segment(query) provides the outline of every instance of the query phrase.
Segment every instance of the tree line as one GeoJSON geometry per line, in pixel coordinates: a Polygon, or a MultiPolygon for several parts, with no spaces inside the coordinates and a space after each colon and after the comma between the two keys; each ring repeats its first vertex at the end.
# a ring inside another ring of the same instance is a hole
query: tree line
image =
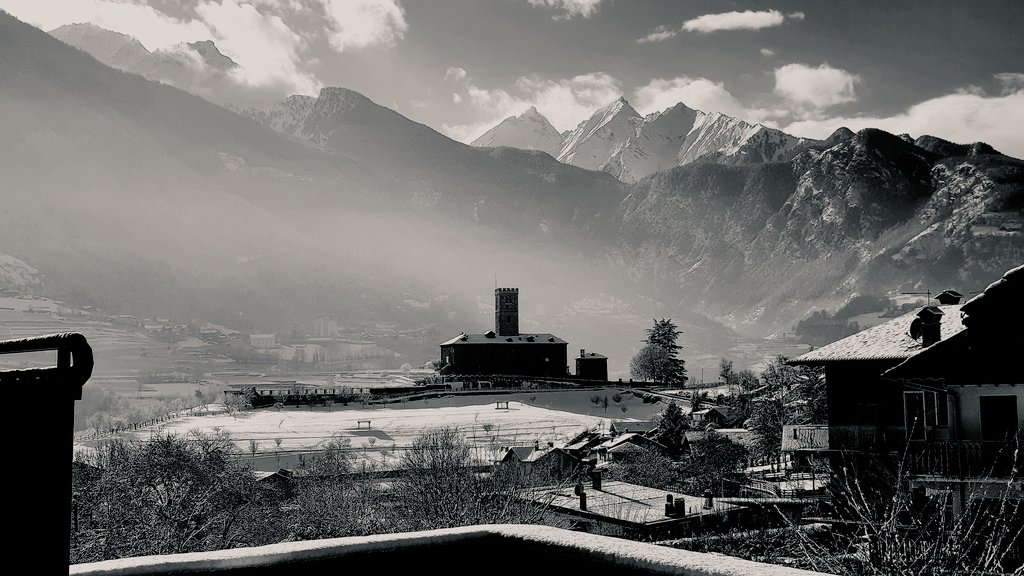
{"type": "Polygon", "coordinates": [[[156,433],[147,441],[111,440],[100,445],[93,454],[79,456],[72,467],[71,563],[79,563],[134,556],[204,551],[290,541],[410,531],[496,523],[558,523],[542,508],[516,497],[532,480],[520,469],[499,466],[492,474],[480,475],[470,447],[460,430],[445,428],[424,432],[402,455],[399,470],[384,479],[372,466],[353,463],[347,438],[333,436],[318,455],[305,458],[288,479],[274,478],[260,481],[227,432],[177,434],[156,433]]]}

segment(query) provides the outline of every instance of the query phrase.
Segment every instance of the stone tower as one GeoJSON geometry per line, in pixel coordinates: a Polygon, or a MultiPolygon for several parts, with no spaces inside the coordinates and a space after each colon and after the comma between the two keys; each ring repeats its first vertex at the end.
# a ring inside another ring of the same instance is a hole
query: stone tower
{"type": "Polygon", "coordinates": [[[518,311],[518,288],[495,288],[495,331],[498,336],[519,336],[518,311]]]}

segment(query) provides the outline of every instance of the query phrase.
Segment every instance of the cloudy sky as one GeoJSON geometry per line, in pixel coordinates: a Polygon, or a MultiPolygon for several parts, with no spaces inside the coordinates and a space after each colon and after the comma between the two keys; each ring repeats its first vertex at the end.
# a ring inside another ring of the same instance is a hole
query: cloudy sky
{"type": "Polygon", "coordinates": [[[240,65],[236,81],[272,100],[293,93],[315,94],[321,86],[344,86],[462,141],[469,141],[504,118],[534,105],[560,130],[572,128],[597,108],[623,95],[641,113],[655,112],[681,101],[693,108],[724,113],[776,127],[800,136],[825,137],[837,127],[879,127],[897,133],[934,134],[958,141],[985,140],[1008,154],[1024,156],[1024,1],[861,1],[523,0],[0,0],[0,8],[46,31],[66,23],[89,22],[135,37],[152,50],[188,41],[211,39],[240,65]]]}

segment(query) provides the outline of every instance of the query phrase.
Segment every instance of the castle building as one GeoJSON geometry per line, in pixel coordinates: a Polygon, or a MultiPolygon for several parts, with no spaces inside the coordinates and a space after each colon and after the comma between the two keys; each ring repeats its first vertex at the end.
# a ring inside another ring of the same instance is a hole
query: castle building
{"type": "Polygon", "coordinates": [[[567,342],[551,334],[545,333],[520,334],[519,330],[518,309],[518,288],[496,288],[495,293],[495,329],[481,334],[461,334],[441,344],[441,373],[445,375],[486,376],[516,376],[560,378],[568,375],[567,354],[567,342]]]}

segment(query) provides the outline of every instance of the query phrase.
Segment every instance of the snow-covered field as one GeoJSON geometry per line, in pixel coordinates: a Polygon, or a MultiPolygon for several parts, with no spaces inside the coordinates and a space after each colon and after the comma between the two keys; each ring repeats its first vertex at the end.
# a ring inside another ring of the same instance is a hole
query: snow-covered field
{"type": "MultiPolygon", "coordinates": [[[[483,461],[492,460],[506,446],[553,442],[557,444],[588,428],[607,429],[612,419],[546,408],[509,400],[507,409],[498,409],[494,402],[464,406],[421,408],[379,408],[337,407],[331,410],[302,408],[262,409],[240,413],[234,416],[223,413],[212,415],[183,417],[162,426],[163,431],[186,434],[193,430],[209,433],[217,429],[229,432],[232,439],[244,454],[251,454],[251,441],[257,442],[257,468],[273,469],[292,466],[300,453],[319,450],[334,435],[350,440],[355,457],[387,466],[395,462],[403,449],[412,444],[416,437],[431,429],[453,427],[461,431],[476,450],[476,457],[483,461]]],[[[144,435],[136,432],[137,437],[144,439],[144,435]]]]}

